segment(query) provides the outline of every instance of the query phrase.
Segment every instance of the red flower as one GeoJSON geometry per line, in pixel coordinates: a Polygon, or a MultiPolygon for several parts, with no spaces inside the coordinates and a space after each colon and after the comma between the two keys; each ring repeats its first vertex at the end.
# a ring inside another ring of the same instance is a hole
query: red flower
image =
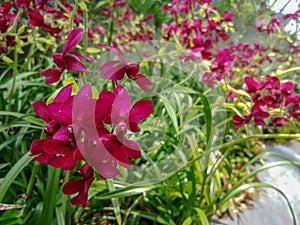
{"type": "Polygon", "coordinates": [[[58,36],[58,35],[61,31],[61,29],[57,28],[55,28],[51,27],[50,23],[46,22],[45,22],[43,17],[39,12],[38,10],[29,10],[28,15],[30,19],[29,22],[30,25],[42,28],[44,29],[48,32],[54,36],[58,36]]]}
{"type": "Polygon", "coordinates": [[[121,61],[112,60],[107,62],[103,65],[100,67],[99,71],[104,73],[103,76],[104,78],[112,80],[120,80],[124,78],[125,74],[131,79],[135,81],[140,87],[143,91],[147,92],[151,92],[151,89],[148,88],[154,84],[144,75],[140,74],[138,74],[139,70],[139,63],[128,63],[124,55],[116,43],[117,42],[113,42],[113,46],[111,46],[103,44],[99,44],[96,46],[102,47],[114,52],[118,55],[121,60],[121,61]]]}
{"type": "Polygon", "coordinates": [[[15,3],[17,7],[22,8],[28,9],[30,5],[31,1],[32,0],[15,0],[15,3]]]}
{"type": "Polygon", "coordinates": [[[66,183],[63,188],[63,193],[69,195],[71,195],[77,193],[79,194],[71,199],[71,201],[72,205],[82,205],[83,208],[85,208],[88,202],[88,191],[91,185],[94,180],[94,174],[93,169],[87,164],[82,165],[78,170],[79,175],[82,177],[80,180],[71,180],[66,183]]]}
{"type": "Polygon", "coordinates": [[[41,76],[50,76],[50,77],[46,82],[46,84],[51,84],[58,81],[59,80],[61,75],[64,70],[71,71],[87,71],[87,67],[79,60],[84,60],[82,59],[88,60],[94,63],[98,63],[95,60],[89,57],[84,56],[76,52],[73,52],[73,50],[76,46],[81,41],[83,37],[84,31],[82,28],[75,28],[70,32],[66,41],[64,45],[63,52],[61,53],[55,53],[53,56],[54,62],[57,66],[57,69],[49,69],[41,73],[41,76]]]}

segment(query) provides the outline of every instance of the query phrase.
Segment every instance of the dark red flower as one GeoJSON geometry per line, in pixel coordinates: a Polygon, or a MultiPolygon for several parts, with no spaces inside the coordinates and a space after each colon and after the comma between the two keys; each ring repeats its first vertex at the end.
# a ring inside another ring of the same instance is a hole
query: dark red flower
{"type": "Polygon", "coordinates": [[[15,0],[15,3],[17,7],[22,8],[28,9],[32,0],[15,0]]]}
{"type": "Polygon", "coordinates": [[[128,63],[123,53],[120,49],[116,42],[113,42],[113,46],[111,46],[103,44],[98,44],[97,46],[108,49],[109,50],[116,53],[122,61],[112,60],[107,62],[103,65],[100,67],[99,71],[104,73],[103,76],[104,78],[112,80],[120,80],[124,78],[125,74],[131,79],[135,81],[140,87],[143,91],[147,92],[151,92],[151,89],[148,88],[154,84],[144,75],[140,74],[138,74],[139,70],[139,63],[136,62],[132,63],[128,63]]]}
{"type": "Polygon", "coordinates": [[[63,188],[63,193],[67,195],[72,195],[78,193],[78,195],[74,197],[70,200],[73,205],[82,205],[83,209],[87,206],[88,200],[88,191],[91,185],[94,180],[94,174],[93,169],[87,164],[82,165],[78,170],[79,175],[82,177],[80,180],[71,180],[66,183],[63,188]]]}
{"type": "Polygon", "coordinates": [[[89,57],[84,56],[76,52],[73,52],[73,50],[76,46],[81,41],[83,37],[84,31],[82,28],[75,28],[70,32],[66,41],[63,48],[63,52],[61,53],[55,53],[53,56],[54,62],[57,66],[57,69],[49,69],[44,71],[39,75],[44,76],[50,76],[50,78],[45,82],[48,84],[54,83],[58,81],[59,80],[61,75],[64,70],[71,71],[88,71],[87,67],[80,61],[85,59],[94,63],[98,63],[95,60],[89,57]]]}

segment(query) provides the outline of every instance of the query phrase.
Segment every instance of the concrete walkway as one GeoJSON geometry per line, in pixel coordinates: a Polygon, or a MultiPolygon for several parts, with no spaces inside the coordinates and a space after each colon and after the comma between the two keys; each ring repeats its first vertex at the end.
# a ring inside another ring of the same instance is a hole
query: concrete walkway
{"type": "MultiPolygon", "coordinates": [[[[291,214],[285,199],[279,193],[272,189],[266,188],[264,190],[259,192],[259,196],[254,198],[254,206],[247,209],[238,215],[233,213],[233,219],[229,218],[218,220],[212,220],[211,225],[223,224],[221,225],[293,225],[291,214]]],[[[259,173],[258,175],[258,179],[263,182],[268,183],[280,189],[288,198],[292,206],[297,221],[296,225],[300,224],[300,169],[292,165],[282,165],[280,166],[274,167],[259,173]]],[[[300,162],[300,141],[292,141],[290,146],[279,145],[267,147],[267,151],[279,153],[281,155],[291,160],[300,162]]],[[[284,159],[274,156],[268,156],[263,159],[268,163],[281,161],[284,159]]]]}

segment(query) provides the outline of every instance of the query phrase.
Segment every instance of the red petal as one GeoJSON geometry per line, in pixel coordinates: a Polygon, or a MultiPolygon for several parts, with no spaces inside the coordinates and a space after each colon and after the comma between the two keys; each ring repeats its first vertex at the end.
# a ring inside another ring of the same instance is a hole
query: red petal
{"type": "Polygon", "coordinates": [[[81,191],[84,189],[84,183],[85,183],[83,179],[79,179],[81,180],[71,180],[69,181],[64,185],[62,190],[64,194],[69,195],[71,195],[81,191]]]}
{"type": "Polygon", "coordinates": [[[82,39],[84,34],[84,30],[81,28],[75,28],[70,32],[66,41],[64,45],[63,52],[64,57],[66,54],[70,52],[75,48],[77,44],[79,44],[82,39]]]}
{"type": "Polygon", "coordinates": [[[118,64],[121,65],[125,66],[126,65],[122,63],[122,62],[114,60],[110,60],[112,61],[109,61],[104,64],[100,67],[98,71],[100,72],[104,72],[105,73],[111,70],[112,68],[113,67],[118,64]]]}
{"type": "Polygon", "coordinates": [[[120,171],[111,163],[109,162],[107,163],[98,163],[95,167],[96,171],[98,172],[99,176],[103,178],[103,179],[107,179],[114,178],[119,175],[120,171]]]}
{"type": "Polygon", "coordinates": [[[145,76],[141,74],[138,74],[133,77],[128,77],[134,80],[139,86],[142,90],[148,93],[150,93],[153,91],[147,86],[153,86],[153,83],[145,76]]]}
{"type": "Polygon", "coordinates": [[[64,61],[65,59],[66,67],[67,71],[86,71],[87,69],[87,67],[82,63],[76,59],[70,56],[65,56],[64,61]]]}
{"type": "Polygon", "coordinates": [[[48,108],[45,102],[41,100],[39,100],[35,102],[34,101],[33,106],[35,111],[39,118],[40,118],[47,122],[50,122],[52,119],[48,110],[48,108]]]}
{"type": "Polygon", "coordinates": [[[47,139],[36,139],[38,140],[34,140],[31,145],[30,150],[31,154],[29,155],[34,156],[38,155],[45,152],[44,151],[44,150],[42,146],[43,144],[47,139]]]}
{"type": "Polygon", "coordinates": [[[112,106],[112,110],[111,115],[112,123],[116,124],[121,121],[123,121],[127,124],[128,124],[129,114],[131,104],[131,100],[129,95],[125,88],[124,89],[121,85],[117,85],[119,86],[114,90],[116,97],[114,101],[112,106]]]}
{"type": "Polygon", "coordinates": [[[112,105],[115,99],[115,94],[109,91],[103,90],[99,96],[99,99],[97,100],[96,107],[96,114],[95,119],[97,124],[100,123],[102,123],[102,121],[108,124],[111,124],[111,119],[110,117],[112,105]],[[101,108],[102,107],[104,108],[101,108]]]}
{"type": "Polygon", "coordinates": [[[56,140],[52,139],[48,139],[42,145],[45,152],[51,154],[67,154],[73,151],[67,145],[68,141],[56,140]]]}
{"type": "Polygon", "coordinates": [[[96,64],[98,64],[98,62],[94,59],[90,57],[84,56],[76,52],[72,52],[68,54],[73,55],[81,60],[87,60],[96,64]]]}
{"type": "Polygon", "coordinates": [[[280,89],[284,91],[288,91],[294,89],[295,87],[294,83],[292,82],[284,82],[286,83],[282,84],[280,89]]]}
{"type": "Polygon", "coordinates": [[[150,100],[140,100],[134,104],[130,111],[129,120],[130,130],[133,132],[139,132],[140,130],[140,128],[138,126],[138,122],[139,122],[146,119],[152,112],[154,105],[154,103],[150,100]]]}
{"type": "Polygon", "coordinates": [[[64,102],[71,96],[72,92],[72,88],[73,84],[70,84],[66,86],[61,89],[57,95],[54,100],[54,102],[64,102]]]}
{"type": "Polygon", "coordinates": [[[248,93],[252,93],[260,89],[260,85],[261,86],[259,82],[249,77],[245,77],[244,80],[247,86],[248,87],[244,90],[247,91],[248,93]]]}
{"type": "Polygon", "coordinates": [[[73,156],[73,154],[66,154],[65,156],[55,157],[54,159],[50,160],[48,164],[56,168],[63,168],[65,170],[73,170],[75,168],[76,164],[76,162],[73,156]]]}
{"type": "Polygon", "coordinates": [[[120,80],[124,78],[125,74],[125,66],[123,64],[119,64],[113,67],[109,70],[103,74],[103,77],[107,79],[114,80],[120,80]]]}
{"type": "Polygon", "coordinates": [[[60,77],[62,73],[62,70],[56,69],[49,69],[45,71],[44,71],[39,75],[44,76],[50,76],[50,77],[47,81],[46,79],[46,84],[51,84],[56,82],[59,81],[60,77]]]}
{"type": "Polygon", "coordinates": [[[68,129],[68,127],[64,127],[62,128],[61,128],[54,134],[52,138],[56,140],[67,141],[69,140],[69,136],[67,135],[68,129]]]}
{"type": "Polygon", "coordinates": [[[64,104],[54,102],[50,104],[49,103],[48,107],[51,117],[58,123],[65,125],[68,125],[72,123],[72,107],[73,106],[64,104]]]}

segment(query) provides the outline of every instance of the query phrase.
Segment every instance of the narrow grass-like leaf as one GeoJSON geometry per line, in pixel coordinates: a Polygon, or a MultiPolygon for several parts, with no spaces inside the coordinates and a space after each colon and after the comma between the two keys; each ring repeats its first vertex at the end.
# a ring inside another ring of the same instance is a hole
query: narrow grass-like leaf
{"type": "MultiPolygon", "coordinates": [[[[121,215],[120,207],[118,198],[113,198],[111,199],[114,210],[114,211],[118,225],[121,225],[122,224],[121,215]]],[[[106,181],[109,191],[113,191],[115,190],[114,183],[112,179],[110,179],[106,180],[106,181]]]]}
{"type": "Polygon", "coordinates": [[[2,201],[8,189],[11,184],[22,170],[30,163],[33,158],[29,156],[30,152],[28,152],[12,167],[1,183],[0,188],[0,202],[2,201]]]}
{"type": "Polygon", "coordinates": [[[45,194],[44,205],[43,209],[42,216],[40,219],[40,224],[46,225],[50,225],[53,218],[56,202],[56,195],[58,190],[60,177],[61,169],[54,168],[49,166],[48,169],[48,174],[47,178],[48,178],[46,190],[45,194]]]}
{"type": "Polygon", "coordinates": [[[209,225],[209,222],[207,217],[203,211],[204,210],[202,210],[199,208],[194,208],[194,210],[195,210],[197,214],[196,215],[198,216],[195,216],[196,220],[200,222],[199,225],[209,225]]]}
{"type": "Polygon", "coordinates": [[[137,187],[131,186],[116,190],[101,196],[97,198],[102,199],[120,198],[135,195],[140,194],[144,192],[151,191],[149,190],[155,189],[161,187],[161,185],[152,185],[146,186],[147,185],[143,186],[139,186],[137,187]]]}
{"type": "Polygon", "coordinates": [[[178,123],[176,115],[176,112],[174,108],[166,99],[162,99],[163,101],[168,114],[172,122],[177,133],[179,132],[178,123]]]}
{"type": "Polygon", "coordinates": [[[63,213],[61,207],[55,207],[56,216],[58,225],[65,225],[65,221],[63,213]]]}

